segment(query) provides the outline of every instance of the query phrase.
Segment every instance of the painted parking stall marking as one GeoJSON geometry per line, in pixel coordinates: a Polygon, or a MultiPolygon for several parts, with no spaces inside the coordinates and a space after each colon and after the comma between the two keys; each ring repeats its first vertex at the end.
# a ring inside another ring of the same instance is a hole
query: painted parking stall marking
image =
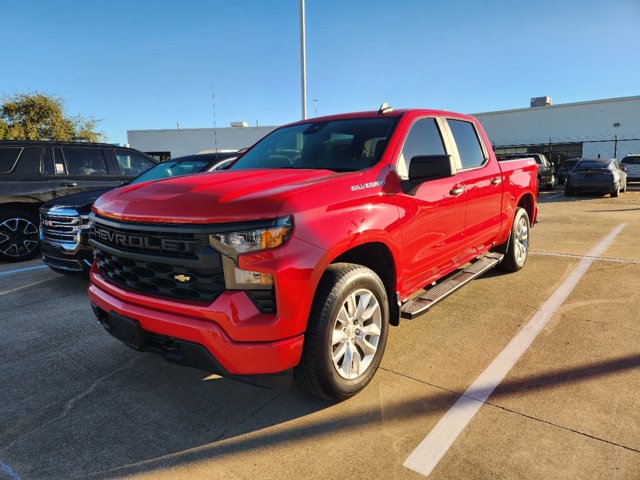
{"type": "Polygon", "coordinates": [[[456,402],[432,430],[404,462],[404,466],[424,476],[428,476],[491,394],[500,383],[567,298],[591,265],[606,249],[626,225],[620,223],[592,249],[579,263],[555,292],[540,308],[537,312],[524,326],[456,402]]]}
{"type": "Polygon", "coordinates": [[[16,269],[0,272],[0,276],[4,276],[27,271],[42,269],[49,268],[45,265],[42,265],[38,266],[28,267],[16,269]]]}

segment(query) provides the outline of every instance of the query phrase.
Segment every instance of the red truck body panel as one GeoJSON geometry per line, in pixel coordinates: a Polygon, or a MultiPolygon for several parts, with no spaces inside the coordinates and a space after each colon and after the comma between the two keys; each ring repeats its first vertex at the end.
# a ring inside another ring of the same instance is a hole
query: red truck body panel
{"type": "MultiPolygon", "coordinates": [[[[226,171],[182,177],[124,187],[104,194],[94,205],[94,213],[99,217],[134,223],[155,224],[212,224],[241,222],[292,216],[293,229],[287,242],[280,247],[239,255],[238,265],[240,269],[270,274],[273,278],[277,310],[275,314],[261,313],[243,291],[226,291],[210,304],[163,298],[133,292],[109,282],[93,265],[89,292],[90,300],[101,309],[136,319],[144,330],[203,344],[228,372],[235,374],[275,373],[295,366],[300,358],[306,326],[317,285],[328,265],[345,253],[363,245],[376,244],[387,250],[393,263],[388,266],[394,280],[393,290],[401,301],[418,290],[508,240],[517,205],[526,206],[533,225],[537,213],[536,200],[536,161],[525,159],[498,163],[483,129],[475,119],[465,115],[434,110],[402,110],[386,114],[397,118],[397,124],[379,161],[371,169],[339,173],[328,170],[271,169],[226,171]],[[486,162],[479,168],[459,171],[450,177],[424,182],[413,194],[405,193],[395,164],[408,132],[416,120],[426,117],[463,120],[474,124],[486,153],[486,162]],[[462,189],[462,194],[452,195],[453,189],[462,189]]],[[[363,112],[313,119],[308,122],[375,117],[378,112],[363,112]]]]}

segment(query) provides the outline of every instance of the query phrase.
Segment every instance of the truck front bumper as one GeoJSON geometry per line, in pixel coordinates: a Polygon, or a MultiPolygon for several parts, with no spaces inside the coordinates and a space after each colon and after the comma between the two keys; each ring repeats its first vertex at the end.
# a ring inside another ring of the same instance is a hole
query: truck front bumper
{"type": "MultiPolygon", "coordinates": [[[[218,323],[209,319],[192,317],[176,314],[166,310],[158,310],[144,304],[144,297],[126,291],[108,283],[93,268],[88,292],[96,316],[106,330],[120,340],[137,349],[159,354],[169,361],[198,368],[203,370],[255,384],[273,387],[288,382],[292,368],[299,363],[303,344],[303,334],[273,341],[239,341],[231,339],[218,323]]],[[[225,293],[212,304],[216,316],[232,318],[237,314],[237,308],[246,306],[233,304],[233,297],[243,292],[225,293]]]]}

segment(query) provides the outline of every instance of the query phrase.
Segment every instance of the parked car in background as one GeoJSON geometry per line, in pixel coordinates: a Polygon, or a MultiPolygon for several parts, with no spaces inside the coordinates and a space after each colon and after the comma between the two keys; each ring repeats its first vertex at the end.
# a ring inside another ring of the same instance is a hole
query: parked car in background
{"type": "Polygon", "coordinates": [[[522,153],[520,154],[515,154],[507,156],[505,160],[519,159],[524,158],[534,158],[537,164],[538,172],[538,183],[540,189],[544,188],[545,189],[552,190],[555,182],[554,167],[548,160],[544,154],[536,153],[522,153]]]}
{"type": "Polygon", "coordinates": [[[156,164],[156,160],[134,149],[105,144],[86,143],[17,141],[0,141],[0,260],[15,262],[32,258],[38,253],[39,223],[38,209],[43,203],[52,199],[90,190],[112,188],[123,184],[156,164]]]}
{"type": "Polygon", "coordinates": [[[566,183],[565,190],[565,195],[570,196],[578,192],[608,193],[613,197],[618,197],[620,192],[625,192],[627,187],[627,176],[626,172],[622,170],[621,166],[616,159],[581,159],[569,173],[566,183]]]}
{"type": "MultiPolygon", "coordinates": [[[[112,188],[102,189],[84,192],[49,201],[40,207],[40,223],[41,227],[40,242],[43,260],[50,268],[59,273],[70,274],[87,274],[93,261],[93,248],[89,243],[89,231],[90,227],[89,216],[93,204],[98,197],[112,188]]],[[[133,184],[202,172],[224,169],[238,156],[237,152],[216,153],[192,155],[173,159],[154,166],[129,182],[133,184]]]]}
{"type": "Polygon", "coordinates": [[[640,181],[640,154],[630,154],[622,158],[621,165],[625,170],[627,174],[627,181],[640,181]]]}
{"type": "Polygon", "coordinates": [[[564,185],[568,176],[568,174],[575,166],[580,159],[578,158],[570,158],[565,160],[557,171],[557,180],[559,185],[564,185]]]}

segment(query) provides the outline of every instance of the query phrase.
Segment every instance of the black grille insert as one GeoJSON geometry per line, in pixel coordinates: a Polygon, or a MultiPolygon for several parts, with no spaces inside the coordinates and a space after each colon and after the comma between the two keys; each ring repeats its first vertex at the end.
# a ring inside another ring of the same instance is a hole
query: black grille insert
{"type": "Polygon", "coordinates": [[[210,303],[214,301],[225,289],[223,270],[215,271],[208,269],[186,268],[176,265],[154,262],[141,261],[112,254],[96,249],[95,256],[99,272],[107,279],[115,284],[136,292],[174,299],[200,301],[210,303]]]}

